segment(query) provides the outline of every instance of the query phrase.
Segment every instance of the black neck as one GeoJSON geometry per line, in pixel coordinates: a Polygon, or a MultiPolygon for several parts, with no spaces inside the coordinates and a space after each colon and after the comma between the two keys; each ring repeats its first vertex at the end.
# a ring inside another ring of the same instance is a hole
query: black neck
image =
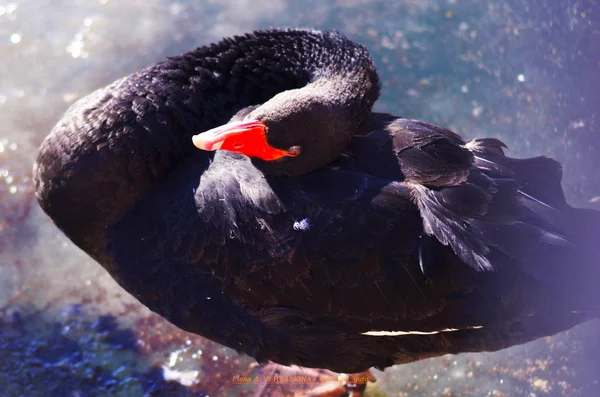
{"type": "MultiPolygon", "coordinates": [[[[303,30],[272,30],[233,38],[174,57],[129,76],[93,93],[74,104],[42,144],[34,171],[34,178],[40,204],[62,230],[85,251],[101,261],[104,248],[96,245],[103,239],[105,227],[116,222],[142,197],[195,150],[191,142],[191,136],[225,122],[241,108],[266,101],[277,93],[309,84],[328,84],[327,90],[334,90],[340,101],[354,104],[364,112],[354,113],[352,117],[365,117],[364,113],[370,110],[379,93],[378,76],[365,48],[337,34],[303,30]]],[[[213,154],[205,153],[207,159],[213,154]]]]}

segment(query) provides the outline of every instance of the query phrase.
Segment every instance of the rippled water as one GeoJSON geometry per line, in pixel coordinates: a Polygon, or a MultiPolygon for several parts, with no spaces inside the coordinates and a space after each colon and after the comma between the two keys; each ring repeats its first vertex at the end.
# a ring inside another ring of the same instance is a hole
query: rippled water
{"type": "MultiPolygon", "coordinates": [[[[476,0],[423,1],[312,0],[308,1],[202,1],[28,0],[0,3],[0,396],[210,396],[253,394],[253,385],[232,385],[232,376],[252,376],[265,370],[253,367],[252,361],[204,339],[181,332],[150,313],[118,287],[102,269],[63,237],[36,205],[32,195],[30,170],[38,145],[71,102],[117,78],[160,59],[227,36],[270,26],[303,26],[339,30],[368,46],[376,61],[385,87],[377,109],[443,124],[468,137],[495,135],[506,141],[515,156],[549,154],[564,163],[564,188],[571,204],[600,208],[600,133],[598,123],[600,96],[600,7],[597,1],[515,0],[490,3],[476,0]]],[[[566,333],[495,353],[450,356],[397,367],[377,374],[379,390],[395,396],[600,396],[600,339],[598,322],[591,322],[566,333]]]]}

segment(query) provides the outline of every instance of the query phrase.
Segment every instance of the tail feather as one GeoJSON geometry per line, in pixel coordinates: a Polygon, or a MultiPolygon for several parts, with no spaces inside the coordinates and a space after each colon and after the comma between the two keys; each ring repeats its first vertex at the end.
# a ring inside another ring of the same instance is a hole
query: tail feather
{"type": "Polygon", "coordinates": [[[502,142],[494,139],[470,141],[464,147],[473,153],[473,166],[467,179],[459,185],[441,187],[417,185],[412,186],[413,195],[421,213],[425,233],[436,238],[441,244],[450,246],[458,257],[466,264],[479,271],[501,270],[507,268],[526,274],[573,303],[573,307],[579,310],[600,310],[600,213],[596,211],[576,209],[567,204],[561,186],[562,169],[559,163],[546,157],[538,157],[527,159],[512,159],[504,155],[502,142]]]}
{"type": "MultiPolygon", "coordinates": [[[[547,285],[566,299],[573,301],[575,307],[581,310],[600,310],[600,241],[600,215],[598,211],[573,208],[567,204],[561,185],[562,169],[560,164],[554,160],[544,157],[525,159],[513,159],[498,153],[498,145],[493,142],[488,151],[487,142],[479,142],[475,155],[475,162],[479,169],[491,178],[513,178],[518,186],[516,199],[519,209],[515,220],[508,224],[499,224],[486,218],[475,220],[470,226],[481,231],[493,250],[498,250],[507,256],[506,260],[537,280],[547,285]]],[[[493,266],[502,265],[494,262],[493,266]]]]}

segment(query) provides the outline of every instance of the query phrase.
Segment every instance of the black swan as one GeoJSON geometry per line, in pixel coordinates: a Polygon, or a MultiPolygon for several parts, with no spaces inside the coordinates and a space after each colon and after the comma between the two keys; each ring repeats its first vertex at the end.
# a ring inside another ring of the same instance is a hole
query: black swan
{"type": "Polygon", "coordinates": [[[380,87],[377,72],[365,48],[335,33],[306,30],[268,30],[232,38],[176,56],[114,82],[74,103],[42,144],[33,170],[39,205],[75,244],[106,268],[117,282],[145,305],[179,327],[249,355],[259,360],[353,373],[450,353],[493,351],[563,331],[598,315],[600,290],[597,286],[600,220],[597,212],[569,207],[561,190],[561,165],[549,158],[514,159],[504,156],[502,141],[490,138],[465,141],[451,131],[425,122],[372,112],[380,87]]]}

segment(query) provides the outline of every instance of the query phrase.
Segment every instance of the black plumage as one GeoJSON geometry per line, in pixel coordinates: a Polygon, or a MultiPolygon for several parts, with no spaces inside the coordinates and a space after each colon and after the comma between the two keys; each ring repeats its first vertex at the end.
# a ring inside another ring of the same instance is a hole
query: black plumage
{"type": "Polygon", "coordinates": [[[600,226],[598,213],[567,206],[560,185],[561,165],[546,157],[518,160],[504,156],[502,142],[491,138],[466,142],[453,132],[427,123],[371,112],[380,90],[378,76],[365,48],[338,34],[304,30],[268,30],[230,39],[168,59],[124,78],[74,103],[42,144],[34,169],[36,192],[42,208],[74,243],[103,265],[122,286],[145,305],[178,326],[265,361],[353,372],[451,353],[496,350],[559,332],[598,315],[599,293],[595,285],[598,275],[596,239],[600,226]],[[269,127],[267,138],[274,147],[285,148],[300,141],[301,155],[276,161],[265,161],[226,151],[206,152],[194,149],[191,136],[232,120],[260,119],[269,127]],[[370,331],[395,331],[377,337],[370,331]]]}

